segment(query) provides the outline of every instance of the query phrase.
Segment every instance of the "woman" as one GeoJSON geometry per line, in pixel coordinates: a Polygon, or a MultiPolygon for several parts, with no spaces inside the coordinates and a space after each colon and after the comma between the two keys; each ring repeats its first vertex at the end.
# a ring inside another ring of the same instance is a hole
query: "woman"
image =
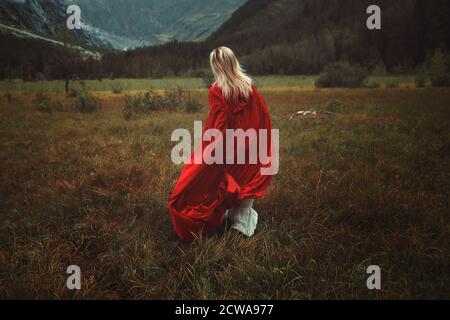
{"type": "MultiPolygon", "coordinates": [[[[241,232],[249,237],[253,235],[257,226],[258,215],[252,207],[254,200],[263,197],[271,181],[271,176],[261,175],[261,168],[268,167],[267,163],[263,163],[258,158],[258,162],[240,164],[236,161],[224,161],[220,164],[209,165],[203,162],[199,164],[187,164],[184,168],[172,194],[169,199],[169,208],[174,228],[179,238],[185,241],[191,241],[199,236],[218,231],[226,218],[231,220],[232,228],[241,232]]],[[[229,48],[220,47],[210,53],[210,63],[216,81],[209,90],[210,113],[203,130],[218,129],[225,138],[227,129],[257,130],[266,129],[270,134],[272,126],[268,108],[264,100],[259,94],[250,77],[246,75],[234,54],[229,48]]],[[[243,148],[236,147],[232,157],[236,157],[239,151],[245,153],[245,159],[249,159],[249,149],[256,146],[251,144],[250,139],[246,139],[243,148]]],[[[271,134],[267,138],[267,153],[271,154],[271,134]]],[[[205,150],[212,142],[202,142],[202,147],[198,150],[205,150]]],[[[226,157],[230,157],[226,152],[226,144],[223,150],[226,157]]],[[[190,159],[194,159],[195,152],[190,159]]],[[[200,151],[202,156],[204,151],[200,151]]]]}

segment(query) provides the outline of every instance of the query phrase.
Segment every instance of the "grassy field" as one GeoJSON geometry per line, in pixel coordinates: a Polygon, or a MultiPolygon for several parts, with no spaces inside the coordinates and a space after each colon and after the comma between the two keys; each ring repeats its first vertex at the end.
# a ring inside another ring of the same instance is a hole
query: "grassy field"
{"type": "MultiPolygon", "coordinates": [[[[113,87],[120,86],[126,91],[140,91],[149,89],[158,90],[170,89],[176,87],[192,90],[205,90],[205,85],[201,78],[167,78],[163,79],[138,79],[132,80],[120,79],[110,80],[106,79],[101,81],[95,80],[91,80],[85,81],[86,85],[89,90],[103,92],[111,92],[113,87]]],[[[314,83],[318,77],[316,76],[259,76],[254,79],[259,88],[267,88],[273,90],[315,90],[314,83]]],[[[28,92],[49,91],[62,93],[64,89],[64,83],[60,81],[50,81],[24,82],[20,80],[14,80],[10,82],[6,81],[0,81],[0,91],[28,92]]],[[[388,82],[393,82],[404,88],[414,87],[414,76],[393,76],[389,77],[373,76],[368,79],[368,83],[377,82],[380,86],[385,88],[388,82]]],[[[75,88],[79,88],[78,82],[73,81],[71,86],[75,88]]]]}
{"type": "Polygon", "coordinates": [[[266,197],[254,205],[261,217],[255,238],[245,239],[226,233],[198,240],[188,246],[177,241],[171,225],[166,202],[181,169],[170,161],[170,135],[175,128],[193,129],[193,120],[205,119],[208,111],[206,94],[200,79],[136,80],[116,80],[124,85],[125,90],[164,89],[177,84],[193,90],[193,96],[206,105],[201,112],[193,114],[160,112],[132,121],[124,121],[122,114],[124,94],[112,95],[110,81],[89,81],[86,86],[102,99],[103,110],[95,115],[64,112],[49,114],[37,112],[33,102],[34,92],[44,89],[50,91],[55,99],[65,100],[62,82],[12,83],[1,82],[0,119],[0,206],[0,294],[1,298],[202,299],[328,299],[358,298],[381,299],[450,298],[450,225],[449,220],[450,178],[450,89],[414,89],[410,78],[395,79],[403,84],[398,89],[312,89],[312,77],[261,77],[256,79],[271,110],[275,129],[280,128],[280,171],[266,197]],[[341,101],[333,115],[307,119],[300,118],[290,119],[291,114],[299,110],[325,110],[329,101],[341,101]],[[65,286],[67,265],[80,265],[82,272],[82,291],[69,291],[65,286]],[[382,290],[369,291],[366,286],[366,267],[379,264],[382,271],[382,290]],[[7,86],[13,94],[9,102],[4,95],[7,86]]]}

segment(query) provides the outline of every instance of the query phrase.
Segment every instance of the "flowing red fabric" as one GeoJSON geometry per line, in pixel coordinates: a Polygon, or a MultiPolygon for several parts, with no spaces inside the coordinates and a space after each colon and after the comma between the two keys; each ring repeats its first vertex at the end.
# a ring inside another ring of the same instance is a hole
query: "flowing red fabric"
{"type": "MultiPolygon", "coordinates": [[[[179,238],[184,241],[191,241],[197,236],[208,234],[218,231],[224,220],[226,210],[236,205],[238,201],[245,199],[257,199],[263,197],[270,184],[272,177],[261,175],[260,169],[269,165],[261,163],[259,156],[256,164],[235,164],[218,164],[193,164],[195,151],[191,157],[191,164],[187,164],[182,171],[178,181],[168,202],[169,210],[174,228],[179,238]]],[[[258,131],[266,128],[268,132],[267,138],[268,144],[267,156],[271,154],[271,134],[272,124],[266,103],[253,85],[252,95],[247,99],[240,99],[233,103],[226,102],[216,84],[209,89],[210,112],[203,130],[216,129],[221,131],[223,136],[224,154],[226,150],[225,135],[227,129],[254,129],[258,131]]],[[[206,150],[204,149],[216,140],[211,138],[212,142],[202,142],[201,155],[206,150]]],[[[248,161],[249,140],[245,141],[246,163],[251,163],[248,161]]],[[[235,157],[237,148],[235,142],[235,157]]]]}

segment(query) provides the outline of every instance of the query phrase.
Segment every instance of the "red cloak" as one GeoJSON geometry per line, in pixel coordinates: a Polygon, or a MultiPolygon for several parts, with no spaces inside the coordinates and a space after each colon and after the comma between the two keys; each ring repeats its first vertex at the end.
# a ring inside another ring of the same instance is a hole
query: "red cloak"
{"type": "MultiPolygon", "coordinates": [[[[201,164],[193,164],[195,151],[191,158],[191,164],[187,164],[182,171],[178,181],[168,202],[169,210],[174,228],[179,238],[184,241],[191,241],[197,236],[211,233],[217,231],[222,224],[226,210],[236,205],[239,200],[248,199],[257,199],[263,197],[270,184],[272,176],[265,176],[260,173],[261,168],[271,166],[262,164],[259,158],[256,164],[233,164],[219,164],[207,165],[203,160],[201,164]]],[[[253,85],[251,96],[247,99],[240,99],[234,103],[227,102],[223,97],[217,85],[213,85],[209,91],[210,112],[203,130],[216,129],[221,131],[225,140],[226,129],[256,129],[267,129],[268,150],[266,154],[271,156],[271,134],[272,124],[266,103],[253,85]]],[[[249,139],[245,140],[246,163],[250,163],[248,155],[248,149],[249,139]]],[[[202,142],[203,151],[211,142],[202,142]]],[[[224,140],[224,154],[226,149],[224,140]]]]}

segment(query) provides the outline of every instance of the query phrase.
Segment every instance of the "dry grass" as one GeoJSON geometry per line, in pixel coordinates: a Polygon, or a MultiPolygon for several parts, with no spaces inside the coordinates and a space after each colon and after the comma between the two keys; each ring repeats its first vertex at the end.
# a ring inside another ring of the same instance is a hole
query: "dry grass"
{"type": "MultiPolygon", "coordinates": [[[[0,298],[15,298],[238,299],[271,298],[275,299],[364,298],[450,298],[448,288],[450,284],[449,266],[450,91],[445,89],[375,89],[302,91],[267,88],[262,91],[271,108],[275,127],[281,128],[281,169],[266,198],[255,204],[261,220],[255,238],[245,239],[226,233],[199,240],[189,245],[177,242],[165,204],[181,169],[170,162],[170,133],[178,127],[193,129],[193,121],[205,118],[207,110],[197,114],[159,113],[134,121],[125,121],[122,117],[123,95],[100,93],[103,109],[100,113],[89,115],[66,113],[43,114],[34,110],[32,94],[15,92],[13,101],[9,102],[2,96],[0,104],[0,163],[2,168],[0,178],[0,298]],[[288,120],[287,115],[298,110],[319,109],[330,100],[341,100],[346,107],[343,112],[320,119],[288,120]],[[82,271],[82,290],[75,292],[65,289],[67,265],[78,264],[82,271]],[[382,268],[382,291],[367,291],[365,269],[373,263],[382,268]]],[[[201,91],[195,94],[206,105],[206,94],[201,91]]]]}

